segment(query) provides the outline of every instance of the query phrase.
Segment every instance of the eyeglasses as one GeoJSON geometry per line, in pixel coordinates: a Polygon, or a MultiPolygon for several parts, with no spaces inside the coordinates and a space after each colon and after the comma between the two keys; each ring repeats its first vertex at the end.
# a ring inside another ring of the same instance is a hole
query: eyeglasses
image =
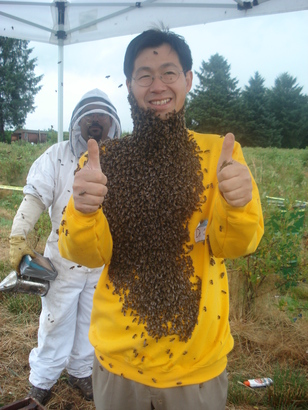
{"type": "Polygon", "coordinates": [[[135,82],[140,86],[143,87],[147,87],[151,85],[154,81],[155,78],[159,78],[164,84],[171,84],[177,81],[181,73],[184,73],[184,71],[179,71],[172,69],[158,75],[154,76],[148,73],[140,72],[136,77],[132,77],[135,82]]]}

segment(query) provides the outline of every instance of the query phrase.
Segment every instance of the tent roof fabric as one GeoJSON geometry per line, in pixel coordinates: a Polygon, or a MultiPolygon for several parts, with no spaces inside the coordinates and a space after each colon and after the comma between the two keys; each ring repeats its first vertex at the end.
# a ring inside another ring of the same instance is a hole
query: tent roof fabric
{"type": "Polygon", "coordinates": [[[97,1],[73,0],[69,1],[63,0],[51,2],[47,0],[35,1],[19,1],[0,1],[0,35],[10,37],[48,43],[66,45],[125,35],[131,35],[153,27],[164,27],[173,28],[207,23],[224,20],[303,10],[308,9],[308,0],[255,0],[251,1],[233,0],[197,0],[193,1],[185,0],[180,1],[170,0],[145,0],[137,2],[128,0],[116,1],[97,1]]]}

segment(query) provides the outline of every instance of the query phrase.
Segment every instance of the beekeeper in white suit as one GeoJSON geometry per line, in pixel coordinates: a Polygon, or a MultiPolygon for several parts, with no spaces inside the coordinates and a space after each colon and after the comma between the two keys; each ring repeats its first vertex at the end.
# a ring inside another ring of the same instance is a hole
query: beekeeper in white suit
{"type": "Polygon", "coordinates": [[[22,257],[27,254],[34,256],[26,241],[27,235],[34,227],[42,212],[48,209],[52,224],[52,230],[46,244],[44,255],[50,259],[58,272],[56,280],[52,282],[48,294],[42,298],[42,311],[40,317],[38,336],[38,346],[32,350],[29,357],[30,369],[29,380],[32,386],[29,395],[43,404],[47,402],[51,395],[51,388],[57,381],[62,371],[67,368],[70,386],[80,389],[84,397],[89,400],[93,400],[92,385],[92,370],[94,351],[88,339],[88,334],[94,289],[103,268],[91,269],[75,264],[61,257],[58,248],[58,229],[60,225],[63,210],[71,195],[75,172],[81,154],[87,150],[87,140],[92,137],[98,141],[108,138],[118,138],[121,132],[120,122],[115,108],[106,94],[96,88],[84,95],[73,111],[69,131],[69,141],[60,142],[50,147],[31,166],[23,192],[25,196],[14,219],[10,239],[10,260],[13,267],[18,271],[22,257]]]}

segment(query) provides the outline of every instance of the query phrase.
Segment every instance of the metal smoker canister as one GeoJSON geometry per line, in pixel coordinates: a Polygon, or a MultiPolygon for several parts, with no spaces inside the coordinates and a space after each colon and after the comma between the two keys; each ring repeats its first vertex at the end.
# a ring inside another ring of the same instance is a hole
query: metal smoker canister
{"type": "Polygon", "coordinates": [[[19,293],[34,294],[42,296],[46,295],[48,291],[50,286],[49,281],[45,281],[43,280],[39,282],[37,281],[25,280],[21,277],[18,277],[17,271],[11,271],[9,275],[0,283],[0,291],[10,291],[19,293]]]}
{"type": "Polygon", "coordinates": [[[35,252],[35,258],[33,258],[29,255],[24,256],[20,265],[20,276],[16,271],[12,271],[0,284],[0,291],[15,292],[20,293],[33,294],[43,296],[47,295],[50,285],[50,281],[55,279],[58,274],[50,260],[35,252]]]}

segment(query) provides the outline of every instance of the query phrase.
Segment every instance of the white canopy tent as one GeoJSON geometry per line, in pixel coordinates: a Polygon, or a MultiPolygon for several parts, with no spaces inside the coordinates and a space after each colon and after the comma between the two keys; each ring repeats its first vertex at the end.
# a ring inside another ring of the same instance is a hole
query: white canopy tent
{"type": "Polygon", "coordinates": [[[170,0],[146,0],[135,2],[128,0],[107,2],[101,1],[70,0],[72,1],[61,0],[51,2],[47,0],[35,1],[0,1],[0,35],[13,38],[29,40],[58,45],[58,141],[63,141],[63,81],[64,59],[64,46],[107,38],[135,34],[154,26],[162,26],[170,28],[181,27],[239,18],[250,17],[304,10],[308,10],[308,0],[260,0],[246,1],[238,0],[194,1],[184,0],[180,1],[170,0]]]}

